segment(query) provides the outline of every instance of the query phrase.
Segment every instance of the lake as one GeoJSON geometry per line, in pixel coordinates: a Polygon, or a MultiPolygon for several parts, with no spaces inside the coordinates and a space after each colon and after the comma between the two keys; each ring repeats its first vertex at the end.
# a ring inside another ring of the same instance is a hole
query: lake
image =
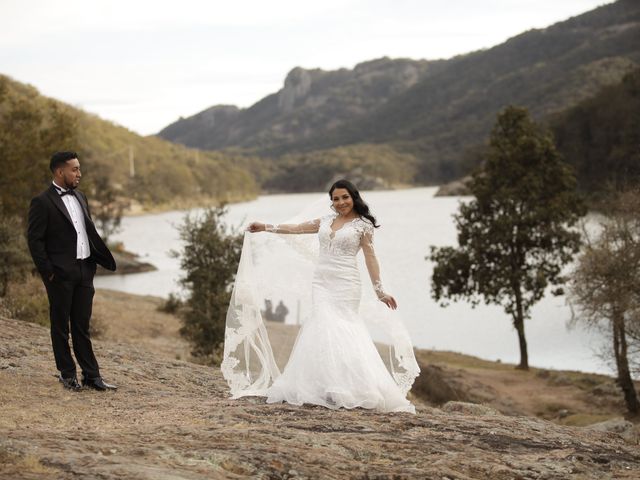
{"type": "MultiPolygon", "coordinates": [[[[517,337],[509,316],[499,307],[482,305],[472,309],[468,303],[462,301],[442,309],[430,296],[430,280],[432,266],[425,258],[431,246],[456,245],[456,232],[452,217],[464,197],[434,197],[436,188],[415,188],[403,190],[362,192],[381,226],[376,232],[376,251],[400,307],[399,311],[417,347],[460,352],[491,360],[515,363],[519,361],[517,337]]],[[[171,257],[170,250],[180,250],[181,244],[177,230],[186,212],[172,211],[163,213],[122,218],[122,231],[112,239],[124,242],[126,248],[157,267],[157,271],[135,274],[97,277],[95,282],[96,288],[108,288],[132,293],[165,297],[181,289],[177,283],[181,273],[178,259],[171,257]]],[[[525,323],[530,365],[543,368],[566,369],[612,374],[612,369],[597,356],[604,344],[601,334],[577,326],[570,329],[566,326],[571,318],[571,311],[564,298],[547,295],[532,309],[532,318],[525,323]]],[[[297,214],[310,204],[324,198],[329,208],[329,195],[318,193],[261,196],[253,201],[230,205],[226,222],[241,228],[253,220],[280,223],[297,214]]],[[[369,280],[365,272],[362,285],[367,288],[369,280]]]]}

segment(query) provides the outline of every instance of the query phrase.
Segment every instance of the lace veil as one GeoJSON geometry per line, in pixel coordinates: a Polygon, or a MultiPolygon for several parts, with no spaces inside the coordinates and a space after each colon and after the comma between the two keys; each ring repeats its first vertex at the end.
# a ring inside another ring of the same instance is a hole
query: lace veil
{"type": "MultiPolygon", "coordinates": [[[[266,232],[254,233],[246,232],[243,247],[226,320],[224,355],[221,370],[230,387],[232,397],[253,396],[266,396],[269,387],[285,367],[299,330],[311,314],[311,291],[313,271],[318,257],[318,233],[292,235],[266,232]]],[[[358,255],[362,289],[360,312],[390,373],[403,392],[407,393],[419,371],[410,338],[397,312],[389,309],[379,300],[366,272],[362,249],[358,255]]],[[[329,200],[325,197],[313,203],[299,214],[283,223],[298,224],[330,215],[329,200]]],[[[393,287],[385,283],[381,276],[386,292],[393,294],[393,287]]],[[[383,227],[374,234],[393,234],[383,231],[383,227]]],[[[262,221],[276,221],[279,219],[255,219],[262,221]]],[[[384,265],[384,258],[378,264],[384,265]]]]}

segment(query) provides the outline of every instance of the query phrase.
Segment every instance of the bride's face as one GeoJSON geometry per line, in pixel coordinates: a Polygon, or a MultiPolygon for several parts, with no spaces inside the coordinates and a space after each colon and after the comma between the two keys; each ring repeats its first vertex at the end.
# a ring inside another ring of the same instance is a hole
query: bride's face
{"type": "Polygon", "coordinates": [[[341,215],[346,216],[352,212],[353,208],[353,200],[347,189],[341,188],[336,188],[332,194],[332,200],[333,206],[337,212],[341,215]]]}

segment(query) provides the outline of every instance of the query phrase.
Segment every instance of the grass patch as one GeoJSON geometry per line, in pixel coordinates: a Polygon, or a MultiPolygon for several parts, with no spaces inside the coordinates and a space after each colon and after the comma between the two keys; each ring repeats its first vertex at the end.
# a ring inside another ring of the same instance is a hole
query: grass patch
{"type": "Polygon", "coordinates": [[[50,475],[60,472],[52,468],[42,464],[38,458],[31,454],[24,454],[16,451],[10,447],[5,445],[0,445],[0,474],[3,478],[13,478],[22,477],[26,474],[41,474],[45,478],[56,478],[50,475]],[[10,475],[6,477],[3,475],[10,475]]]}
{"type": "Polygon", "coordinates": [[[484,360],[476,357],[455,352],[447,351],[420,350],[416,352],[418,357],[423,363],[436,364],[444,364],[448,366],[462,368],[475,368],[484,369],[509,371],[513,370],[515,366],[510,364],[505,364],[499,361],[494,361],[484,360]]]}
{"type": "Polygon", "coordinates": [[[538,412],[536,410],[536,416],[544,418],[553,418],[557,417],[563,411],[570,411],[572,407],[568,405],[561,402],[544,402],[540,404],[538,412]]]}
{"type": "Polygon", "coordinates": [[[590,414],[580,413],[578,414],[570,415],[565,418],[558,421],[559,424],[569,426],[583,427],[608,420],[620,416],[613,414],[590,414]]]}
{"type": "Polygon", "coordinates": [[[49,326],[49,306],[45,288],[40,278],[34,275],[29,275],[24,282],[14,282],[9,284],[6,297],[2,300],[3,307],[11,318],[38,324],[44,326],[49,326]]]}

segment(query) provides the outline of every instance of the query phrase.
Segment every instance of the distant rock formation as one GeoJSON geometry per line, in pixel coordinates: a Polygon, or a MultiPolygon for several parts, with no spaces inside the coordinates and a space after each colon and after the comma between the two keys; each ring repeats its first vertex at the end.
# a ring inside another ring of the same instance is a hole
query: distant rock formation
{"type": "Polygon", "coordinates": [[[347,179],[356,185],[359,190],[384,190],[392,187],[385,179],[365,173],[361,167],[356,167],[356,168],[347,172],[339,172],[334,175],[325,186],[324,190],[328,191],[331,186],[337,181],[341,179],[347,179]]]}
{"type": "Polygon", "coordinates": [[[285,80],[283,89],[278,93],[278,107],[281,113],[288,113],[292,111],[297,100],[306,96],[310,92],[312,81],[310,73],[303,69],[298,67],[293,69],[287,76],[285,80]]]}
{"type": "Polygon", "coordinates": [[[470,191],[466,183],[472,178],[469,175],[461,179],[455,180],[440,186],[436,192],[435,197],[443,196],[465,196],[470,195],[470,191]]]}
{"type": "Polygon", "coordinates": [[[318,135],[323,131],[337,127],[361,115],[371,112],[392,97],[408,89],[422,78],[429,70],[431,63],[424,60],[390,59],[385,57],[356,65],[353,70],[343,69],[332,71],[295,67],[287,75],[281,90],[264,98],[248,109],[239,109],[227,106],[215,106],[188,118],[182,118],[163,129],[158,135],[166,139],[189,146],[206,149],[218,149],[232,146],[254,148],[268,147],[318,135]]]}

